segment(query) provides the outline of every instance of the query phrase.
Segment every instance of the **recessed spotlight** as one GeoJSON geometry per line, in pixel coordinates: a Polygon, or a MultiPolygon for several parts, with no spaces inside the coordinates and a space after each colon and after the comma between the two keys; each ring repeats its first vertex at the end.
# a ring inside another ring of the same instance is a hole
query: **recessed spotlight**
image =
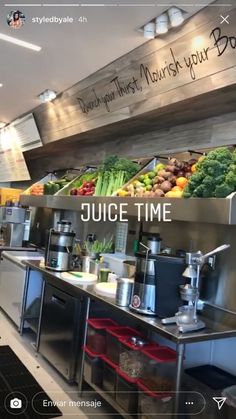
{"type": "Polygon", "coordinates": [[[51,101],[56,98],[57,94],[55,91],[48,89],[38,95],[37,97],[41,100],[40,101],[44,103],[47,102],[51,101]]]}
{"type": "Polygon", "coordinates": [[[170,21],[172,27],[176,27],[182,24],[184,20],[184,18],[182,10],[176,7],[171,7],[168,11],[168,13],[170,21]]]}
{"type": "Polygon", "coordinates": [[[164,34],[168,32],[168,15],[165,13],[156,18],[155,23],[156,21],[156,33],[159,34],[164,34]]]}
{"type": "Polygon", "coordinates": [[[6,35],[2,33],[0,33],[0,40],[6,41],[13,44],[29,49],[39,52],[42,48],[41,47],[31,43],[21,40],[17,38],[6,35]]]}
{"type": "Polygon", "coordinates": [[[6,123],[5,122],[1,122],[0,120],[0,129],[4,128],[6,125],[6,123]]]}
{"type": "Polygon", "coordinates": [[[146,24],[143,29],[144,31],[144,37],[148,39],[154,39],[155,37],[155,24],[154,22],[150,22],[146,24]]]}

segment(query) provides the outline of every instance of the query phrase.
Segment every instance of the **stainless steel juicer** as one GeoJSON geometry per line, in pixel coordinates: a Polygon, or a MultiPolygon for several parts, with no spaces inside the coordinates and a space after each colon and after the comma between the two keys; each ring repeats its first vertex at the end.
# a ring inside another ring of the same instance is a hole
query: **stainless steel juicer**
{"type": "Polygon", "coordinates": [[[183,271],[183,276],[189,279],[190,283],[188,282],[184,285],[180,285],[180,294],[182,300],[189,303],[180,307],[178,312],[172,317],[162,319],[162,324],[166,325],[176,323],[178,326],[180,332],[185,333],[194,331],[202,329],[205,327],[205,323],[202,320],[198,319],[197,312],[197,308],[199,297],[199,290],[200,272],[203,265],[207,262],[213,266],[214,260],[213,256],[229,248],[230,246],[229,244],[225,244],[204,255],[200,251],[193,253],[186,253],[186,262],[187,266],[184,272],[183,271]]]}

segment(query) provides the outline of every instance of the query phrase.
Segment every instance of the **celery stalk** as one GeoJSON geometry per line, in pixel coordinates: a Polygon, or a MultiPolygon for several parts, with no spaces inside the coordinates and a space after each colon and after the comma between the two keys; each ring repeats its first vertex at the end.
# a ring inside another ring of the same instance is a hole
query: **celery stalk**
{"type": "Polygon", "coordinates": [[[98,177],[95,190],[95,196],[99,196],[101,195],[102,179],[102,175],[100,174],[99,173],[98,177]]]}

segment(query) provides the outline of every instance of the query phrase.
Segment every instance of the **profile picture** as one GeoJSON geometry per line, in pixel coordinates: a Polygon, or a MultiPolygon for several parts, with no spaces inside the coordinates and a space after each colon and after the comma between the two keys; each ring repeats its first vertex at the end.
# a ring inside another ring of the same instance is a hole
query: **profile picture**
{"type": "Polygon", "coordinates": [[[11,28],[18,29],[20,28],[24,25],[25,21],[25,16],[21,11],[17,10],[16,11],[12,11],[8,14],[7,19],[7,23],[11,28]]]}

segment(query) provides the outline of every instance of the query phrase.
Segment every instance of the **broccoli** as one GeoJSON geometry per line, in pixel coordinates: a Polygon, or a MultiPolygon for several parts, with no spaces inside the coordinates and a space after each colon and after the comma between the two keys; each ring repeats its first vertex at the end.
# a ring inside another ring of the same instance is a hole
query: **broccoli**
{"type": "Polygon", "coordinates": [[[231,187],[236,188],[236,172],[234,173],[233,171],[229,171],[226,176],[225,179],[226,184],[231,187]]]}
{"type": "Polygon", "coordinates": [[[197,171],[190,177],[188,185],[187,185],[189,192],[193,192],[193,191],[197,186],[201,184],[204,178],[204,176],[201,171],[197,171]]]}
{"type": "Polygon", "coordinates": [[[195,197],[203,197],[204,187],[202,184],[198,186],[194,189],[192,196],[195,197]]]}
{"type": "Polygon", "coordinates": [[[233,163],[236,163],[236,148],[232,154],[232,157],[233,163]]]}
{"type": "Polygon", "coordinates": [[[226,183],[222,183],[222,184],[216,186],[215,193],[215,197],[220,198],[224,198],[226,197],[234,191],[234,187],[231,186],[226,183]]]}
{"type": "Polygon", "coordinates": [[[188,191],[188,188],[185,188],[183,192],[183,195],[181,195],[185,198],[191,198],[192,194],[188,191]]]}
{"type": "Polygon", "coordinates": [[[207,160],[215,160],[222,163],[222,164],[226,164],[228,165],[232,162],[233,158],[232,159],[232,154],[228,148],[226,147],[221,147],[209,152],[207,156],[207,160]]]}
{"type": "Polygon", "coordinates": [[[214,177],[220,176],[222,174],[227,170],[227,166],[226,166],[223,164],[216,160],[211,160],[207,158],[206,158],[199,164],[200,168],[200,169],[205,176],[208,175],[214,177]]]}
{"type": "MultiPolygon", "coordinates": [[[[202,184],[202,197],[206,198],[213,197],[214,195],[215,188],[217,183],[216,182],[216,177],[214,180],[211,176],[207,176],[203,179],[202,184]]],[[[223,179],[224,181],[224,176],[223,179]]]]}
{"type": "Polygon", "coordinates": [[[231,164],[229,168],[230,170],[231,171],[235,173],[236,173],[236,160],[235,163],[231,164]]]}
{"type": "Polygon", "coordinates": [[[221,175],[212,180],[215,184],[215,186],[221,184],[225,182],[225,174],[223,175],[221,175]]]}

